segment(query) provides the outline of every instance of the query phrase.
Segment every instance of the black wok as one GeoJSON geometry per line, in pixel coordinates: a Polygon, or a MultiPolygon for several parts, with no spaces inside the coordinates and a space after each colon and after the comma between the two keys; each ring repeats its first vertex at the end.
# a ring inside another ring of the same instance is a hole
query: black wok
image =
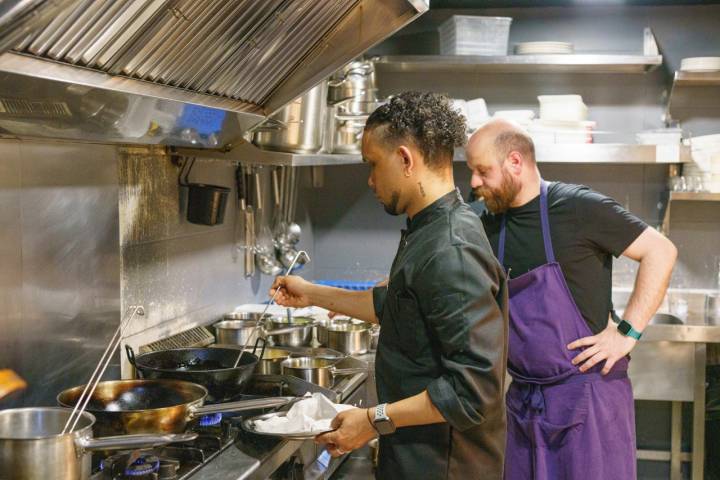
{"type": "MultiPolygon", "coordinates": [[[[133,349],[126,345],[127,357],[138,373],[138,378],[151,379],[172,379],[186,381],[202,385],[207,389],[209,394],[205,401],[213,403],[228,401],[237,396],[247,383],[257,365],[259,358],[255,353],[257,349],[257,343],[252,352],[244,351],[236,368],[235,364],[240,353],[237,349],[225,348],[184,348],[145,353],[135,356],[133,349]]],[[[261,357],[265,348],[263,343],[261,357]]]]}
{"type": "MultiPolygon", "coordinates": [[[[185,431],[188,423],[202,416],[229,411],[245,411],[282,406],[290,402],[295,397],[283,397],[267,398],[209,405],[202,405],[208,393],[203,386],[193,383],[175,380],[120,380],[99,382],[91,397],[86,410],[94,415],[97,421],[93,429],[96,435],[116,435],[142,433],[179,433],[185,431]]],[[[85,387],[79,386],[61,392],[56,399],[62,407],[73,408],[85,387]]]]}

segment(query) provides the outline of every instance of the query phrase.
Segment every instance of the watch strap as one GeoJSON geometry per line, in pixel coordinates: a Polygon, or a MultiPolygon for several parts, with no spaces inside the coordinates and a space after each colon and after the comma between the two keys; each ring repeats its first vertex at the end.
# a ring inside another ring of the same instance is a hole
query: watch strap
{"type": "Polygon", "coordinates": [[[611,310],[611,317],[616,324],[619,332],[624,335],[635,339],[640,340],[642,333],[636,330],[629,321],[623,319],[618,316],[614,310],[611,310]]]}

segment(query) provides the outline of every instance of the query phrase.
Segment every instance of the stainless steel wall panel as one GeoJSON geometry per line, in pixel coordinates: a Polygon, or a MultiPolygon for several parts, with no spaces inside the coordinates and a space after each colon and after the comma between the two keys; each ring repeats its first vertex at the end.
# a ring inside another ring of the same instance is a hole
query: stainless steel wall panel
{"type": "MultiPolygon", "coordinates": [[[[165,155],[128,148],[121,153],[119,206],[122,273],[122,303],[124,307],[134,304],[145,305],[146,315],[135,322],[126,343],[136,347],[198,325],[207,325],[239,304],[265,299],[269,278],[261,279],[259,274],[249,280],[244,277],[241,259],[233,255],[235,207],[234,202],[228,202],[224,224],[212,227],[189,224],[185,218],[183,189],[177,186],[177,168],[165,155]]],[[[191,174],[191,181],[195,181],[230,186],[233,182],[235,166],[228,162],[208,160],[198,160],[191,174]]]]}
{"type": "MultiPolygon", "coordinates": [[[[28,381],[29,388],[7,405],[52,405],[58,390],[86,381],[119,321],[120,291],[120,262],[118,242],[117,187],[117,167],[115,149],[109,146],[9,141],[0,141],[1,165],[0,197],[3,201],[0,217],[0,254],[3,268],[0,280],[15,297],[11,302],[0,301],[0,364],[15,370],[28,381]],[[17,150],[18,168],[6,176],[13,154],[7,154],[8,148],[17,150]],[[14,185],[7,186],[14,176],[14,185]]],[[[116,372],[117,363],[107,374],[116,372]]]]}

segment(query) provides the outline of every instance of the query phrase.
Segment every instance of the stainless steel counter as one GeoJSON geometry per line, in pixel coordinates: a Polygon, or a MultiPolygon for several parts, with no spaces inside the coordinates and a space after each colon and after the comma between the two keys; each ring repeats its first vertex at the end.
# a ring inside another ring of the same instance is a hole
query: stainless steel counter
{"type": "Polygon", "coordinates": [[[694,325],[648,325],[643,333],[642,342],[659,342],[664,341],[671,342],[694,343],[720,343],[720,326],[694,325]]]}

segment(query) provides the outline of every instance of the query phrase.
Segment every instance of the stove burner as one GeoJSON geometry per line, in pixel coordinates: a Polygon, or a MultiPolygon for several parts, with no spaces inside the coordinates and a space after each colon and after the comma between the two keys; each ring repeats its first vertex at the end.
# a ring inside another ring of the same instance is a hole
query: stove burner
{"type": "Polygon", "coordinates": [[[199,420],[198,426],[205,427],[219,425],[222,420],[222,413],[211,414],[202,416],[199,420]]]}
{"type": "Polygon", "coordinates": [[[140,477],[150,475],[158,471],[160,467],[160,460],[156,456],[143,454],[124,470],[124,475],[130,477],[140,477]]]}

